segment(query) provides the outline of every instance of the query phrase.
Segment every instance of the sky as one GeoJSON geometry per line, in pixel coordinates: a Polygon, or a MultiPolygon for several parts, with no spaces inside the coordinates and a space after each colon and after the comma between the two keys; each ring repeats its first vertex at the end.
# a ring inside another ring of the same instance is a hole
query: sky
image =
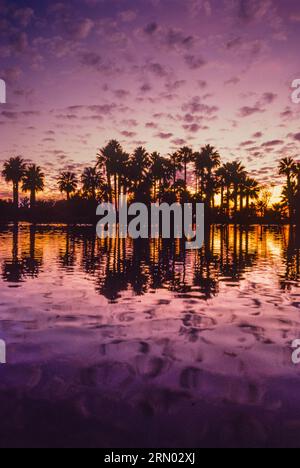
{"type": "MultiPolygon", "coordinates": [[[[278,185],[283,181],[277,174],[278,160],[285,155],[299,158],[300,132],[299,126],[300,106],[291,102],[292,82],[300,77],[300,0],[76,0],[60,2],[44,0],[0,1],[0,78],[5,80],[7,87],[7,103],[0,105],[0,165],[11,156],[22,155],[26,160],[39,164],[46,174],[46,197],[58,197],[56,179],[60,170],[72,170],[79,174],[87,166],[94,164],[97,151],[111,139],[119,140],[127,152],[143,144],[150,152],[155,150],[165,155],[186,144],[198,151],[204,144],[212,144],[218,149],[224,161],[241,160],[251,175],[270,186],[278,185]]],[[[0,197],[10,197],[11,189],[0,179],[0,197]]],[[[273,201],[279,194],[279,187],[273,190],[273,201]]]]}

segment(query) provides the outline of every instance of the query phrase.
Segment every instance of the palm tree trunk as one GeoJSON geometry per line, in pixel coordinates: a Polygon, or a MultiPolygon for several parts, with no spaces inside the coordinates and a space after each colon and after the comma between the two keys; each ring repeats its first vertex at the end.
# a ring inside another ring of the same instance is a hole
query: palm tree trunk
{"type": "Polygon", "coordinates": [[[117,176],[115,173],[114,178],[114,190],[115,202],[115,206],[117,212],[118,210],[118,199],[117,182],[117,176]]]}
{"type": "Polygon", "coordinates": [[[18,182],[14,182],[13,187],[13,203],[15,208],[18,209],[19,205],[19,186],[18,182]]]}
{"type": "Polygon", "coordinates": [[[36,201],[36,193],[34,189],[32,191],[31,189],[30,198],[30,207],[32,211],[35,207],[36,201]]]}
{"type": "Polygon", "coordinates": [[[287,182],[288,196],[288,202],[289,208],[288,206],[289,212],[289,216],[291,222],[293,216],[292,199],[292,192],[291,179],[290,174],[287,178],[287,182]]]}
{"type": "Polygon", "coordinates": [[[224,207],[224,186],[222,182],[221,189],[221,212],[223,215],[224,207]]]}
{"type": "Polygon", "coordinates": [[[109,199],[110,203],[113,203],[112,188],[110,172],[106,168],[107,182],[109,194],[109,199]]]}
{"type": "Polygon", "coordinates": [[[204,188],[204,171],[202,171],[201,174],[201,199],[203,202],[204,188]]]}
{"type": "Polygon", "coordinates": [[[227,188],[227,216],[229,220],[230,214],[230,185],[228,185],[227,188]]]}
{"type": "Polygon", "coordinates": [[[237,214],[238,208],[238,188],[236,185],[234,188],[234,207],[235,215],[237,214]]]}

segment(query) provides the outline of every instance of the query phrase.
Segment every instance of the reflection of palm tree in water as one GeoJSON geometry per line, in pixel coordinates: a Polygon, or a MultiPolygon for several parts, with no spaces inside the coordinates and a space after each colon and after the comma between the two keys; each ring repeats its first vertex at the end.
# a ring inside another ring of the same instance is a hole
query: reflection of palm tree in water
{"type": "Polygon", "coordinates": [[[287,241],[283,249],[283,253],[286,267],[284,277],[282,276],[280,280],[281,289],[289,291],[292,289],[292,282],[299,282],[300,278],[300,246],[299,227],[295,228],[291,226],[286,226],[287,234],[287,241]]]}
{"type": "Polygon", "coordinates": [[[103,295],[113,303],[117,301],[120,297],[120,292],[128,289],[129,282],[127,266],[126,247],[125,239],[120,239],[119,237],[115,239],[106,239],[105,241],[101,241],[100,254],[105,263],[105,267],[100,266],[100,273],[97,279],[96,288],[99,293],[103,295]]]}
{"type": "Polygon", "coordinates": [[[24,281],[28,277],[38,277],[39,272],[42,261],[42,255],[37,260],[36,255],[36,248],[35,244],[36,234],[36,226],[32,225],[30,226],[29,235],[29,247],[28,254],[19,255],[19,223],[14,223],[12,230],[12,257],[10,261],[5,261],[3,265],[3,271],[2,275],[4,280],[8,282],[17,283],[24,281]]]}
{"type": "Polygon", "coordinates": [[[213,226],[205,231],[205,243],[203,249],[196,252],[196,258],[193,283],[197,288],[198,286],[200,295],[204,300],[210,299],[212,297],[217,293],[218,289],[217,273],[216,264],[216,259],[214,256],[214,228],[213,226]]]}
{"type": "Polygon", "coordinates": [[[19,223],[14,223],[12,230],[12,255],[11,260],[6,260],[3,265],[2,272],[2,276],[5,281],[12,283],[18,283],[22,281],[24,276],[24,265],[21,259],[19,259],[19,223]]]}
{"type": "Polygon", "coordinates": [[[41,265],[42,265],[42,257],[38,258],[36,257],[37,253],[36,248],[36,225],[31,225],[30,228],[30,236],[29,255],[24,257],[24,268],[26,275],[33,277],[38,277],[41,265]]]}
{"type": "Polygon", "coordinates": [[[258,247],[256,242],[251,243],[252,252],[249,252],[250,246],[250,238],[251,228],[242,229],[236,226],[232,227],[233,233],[230,226],[225,226],[221,227],[219,268],[221,276],[227,281],[231,281],[237,283],[240,281],[247,268],[252,267],[258,256],[258,247]]]}
{"type": "Polygon", "coordinates": [[[97,277],[96,285],[97,291],[112,302],[119,301],[122,292],[131,289],[135,295],[143,295],[148,292],[162,289],[166,289],[184,298],[195,297],[206,300],[217,294],[220,274],[226,280],[239,281],[246,268],[252,266],[258,253],[249,253],[249,230],[244,231],[237,228],[232,232],[229,227],[222,228],[212,227],[206,233],[205,245],[201,250],[194,252],[186,251],[184,241],[156,239],[150,240],[136,240],[114,239],[98,240],[98,249],[96,249],[94,237],[83,241],[83,267],[86,272],[97,277]],[[215,253],[215,242],[219,239],[220,251],[215,253]]]}
{"type": "Polygon", "coordinates": [[[59,262],[60,264],[63,268],[72,269],[74,268],[76,262],[75,241],[75,233],[70,226],[67,226],[66,231],[65,245],[65,249],[64,250],[60,250],[59,258],[59,262]]]}

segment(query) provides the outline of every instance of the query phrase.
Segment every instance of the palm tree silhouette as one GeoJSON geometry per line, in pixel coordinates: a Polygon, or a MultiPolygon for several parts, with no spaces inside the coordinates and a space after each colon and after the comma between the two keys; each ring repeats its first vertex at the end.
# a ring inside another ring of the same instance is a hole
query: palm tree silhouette
{"type": "Polygon", "coordinates": [[[151,163],[150,172],[153,182],[153,196],[155,203],[158,199],[160,203],[164,191],[169,187],[169,183],[172,177],[173,172],[172,167],[171,161],[163,157],[159,153],[155,152],[151,154],[151,163]]]}
{"type": "Polygon", "coordinates": [[[290,220],[292,219],[293,215],[293,176],[294,175],[296,170],[296,166],[295,162],[292,158],[288,157],[281,159],[281,160],[279,164],[279,174],[281,175],[285,175],[287,180],[287,192],[286,194],[290,220]]]}
{"type": "Polygon", "coordinates": [[[145,195],[145,189],[147,189],[147,186],[151,186],[151,180],[149,176],[149,170],[151,166],[151,159],[149,154],[146,149],[142,147],[137,147],[134,152],[130,159],[129,166],[129,170],[133,186],[134,199],[138,200],[145,195]]]}
{"type": "Polygon", "coordinates": [[[122,147],[119,142],[115,140],[111,140],[105,147],[101,149],[97,156],[97,167],[104,171],[106,175],[108,188],[110,197],[110,201],[112,204],[114,198],[116,207],[118,210],[118,202],[119,196],[121,192],[121,181],[127,168],[128,160],[128,155],[123,151],[122,147]],[[111,189],[113,185],[114,189],[111,189]]]}
{"type": "Polygon", "coordinates": [[[296,190],[296,198],[295,202],[296,214],[297,225],[298,224],[300,223],[300,162],[296,162],[294,172],[294,174],[296,178],[297,183],[296,190]]]}
{"type": "Polygon", "coordinates": [[[225,165],[221,166],[216,172],[217,179],[218,181],[218,185],[221,191],[221,204],[220,211],[221,209],[221,214],[224,214],[225,196],[225,189],[229,184],[230,186],[228,172],[225,165]]]}
{"type": "Polygon", "coordinates": [[[193,158],[194,165],[194,169],[196,180],[196,193],[198,194],[200,188],[200,197],[201,201],[202,201],[204,197],[205,185],[205,178],[206,162],[204,156],[202,152],[195,152],[193,158]]]}
{"type": "Polygon", "coordinates": [[[187,187],[187,170],[188,164],[192,162],[193,160],[193,151],[191,148],[187,147],[183,147],[179,150],[178,155],[179,161],[180,161],[183,167],[184,173],[184,179],[185,187],[187,187]]]}
{"type": "Polygon", "coordinates": [[[18,156],[19,157],[11,158],[4,163],[4,169],[3,167],[2,175],[7,183],[12,182],[13,184],[13,200],[14,208],[17,209],[19,205],[19,185],[25,173],[26,165],[22,157],[18,156]]]}
{"type": "Polygon", "coordinates": [[[36,193],[44,190],[44,184],[45,176],[40,167],[32,163],[26,170],[22,180],[22,192],[30,192],[30,207],[32,210],[35,208],[36,200],[36,193]]]}
{"type": "Polygon", "coordinates": [[[65,192],[67,196],[67,200],[69,201],[70,199],[70,195],[76,191],[78,185],[77,178],[75,174],[71,172],[62,172],[59,177],[58,180],[58,186],[61,193],[65,192]]]}
{"type": "Polygon", "coordinates": [[[181,161],[181,159],[178,152],[175,152],[170,155],[171,166],[172,168],[173,190],[175,193],[175,187],[177,179],[177,173],[182,171],[183,167],[181,161]]]}
{"type": "Polygon", "coordinates": [[[238,209],[238,196],[239,192],[240,184],[243,183],[245,176],[245,169],[241,162],[235,162],[229,163],[226,166],[229,172],[230,181],[233,186],[234,211],[235,215],[237,215],[238,209]]]}
{"type": "Polygon", "coordinates": [[[249,214],[250,204],[250,200],[258,200],[260,190],[258,182],[254,179],[249,177],[246,177],[245,181],[243,183],[243,188],[246,199],[246,208],[247,214],[249,214]]]}
{"type": "Polygon", "coordinates": [[[89,167],[85,168],[81,177],[82,187],[84,194],[88,197],[95,201],[97,200],[97,196],[98,192],[103,190],[104,186],[104,180],[101,174],[96,167],[89,167]]]}
{"type": "Polygon", "coordinates": [[[214,147],[210,145],[206,145],[201,149],[200,158],[202,158],[202,163],[204,166],[204,172],[201,177],[204,177],[206,186],[206,200],[208,207],[211,207],[214,197],[214,190],[215,186],[213,174],[213,170],[218,168],[220,165],[220,155],[214,147]]]}

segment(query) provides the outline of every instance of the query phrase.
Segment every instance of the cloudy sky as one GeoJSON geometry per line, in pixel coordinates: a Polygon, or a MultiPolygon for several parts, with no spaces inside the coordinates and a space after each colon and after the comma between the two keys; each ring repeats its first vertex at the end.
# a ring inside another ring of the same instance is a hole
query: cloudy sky
{"type": "MultiPolygon", "coordinates": [[[[8,156],[19,155],[41,165],[47,175],[47,194],[55,195],[55,178],[61,169],[80,171],[94,160],[98,149],[110,139],[118,139],[128,152],[139,144],[166,154],[185,143],[196,149],[209,142],[219,149],[224,161],[241,159],[252,175],[268,183],[281,183],[276,174],[277,161],[284,155],[299,156],[300,132],[299,126],[300,106],[291,102],[291,82],[300,77],[300,1],[295,0],[75,0],[62,2],[29,0],[12,1],[0,0],[0,77],[7,82],[7,104],[0,106],[0,165],[8,156]]],[[[8,196],[10,192],[1,180],[0,196],[8,196]]]]}

